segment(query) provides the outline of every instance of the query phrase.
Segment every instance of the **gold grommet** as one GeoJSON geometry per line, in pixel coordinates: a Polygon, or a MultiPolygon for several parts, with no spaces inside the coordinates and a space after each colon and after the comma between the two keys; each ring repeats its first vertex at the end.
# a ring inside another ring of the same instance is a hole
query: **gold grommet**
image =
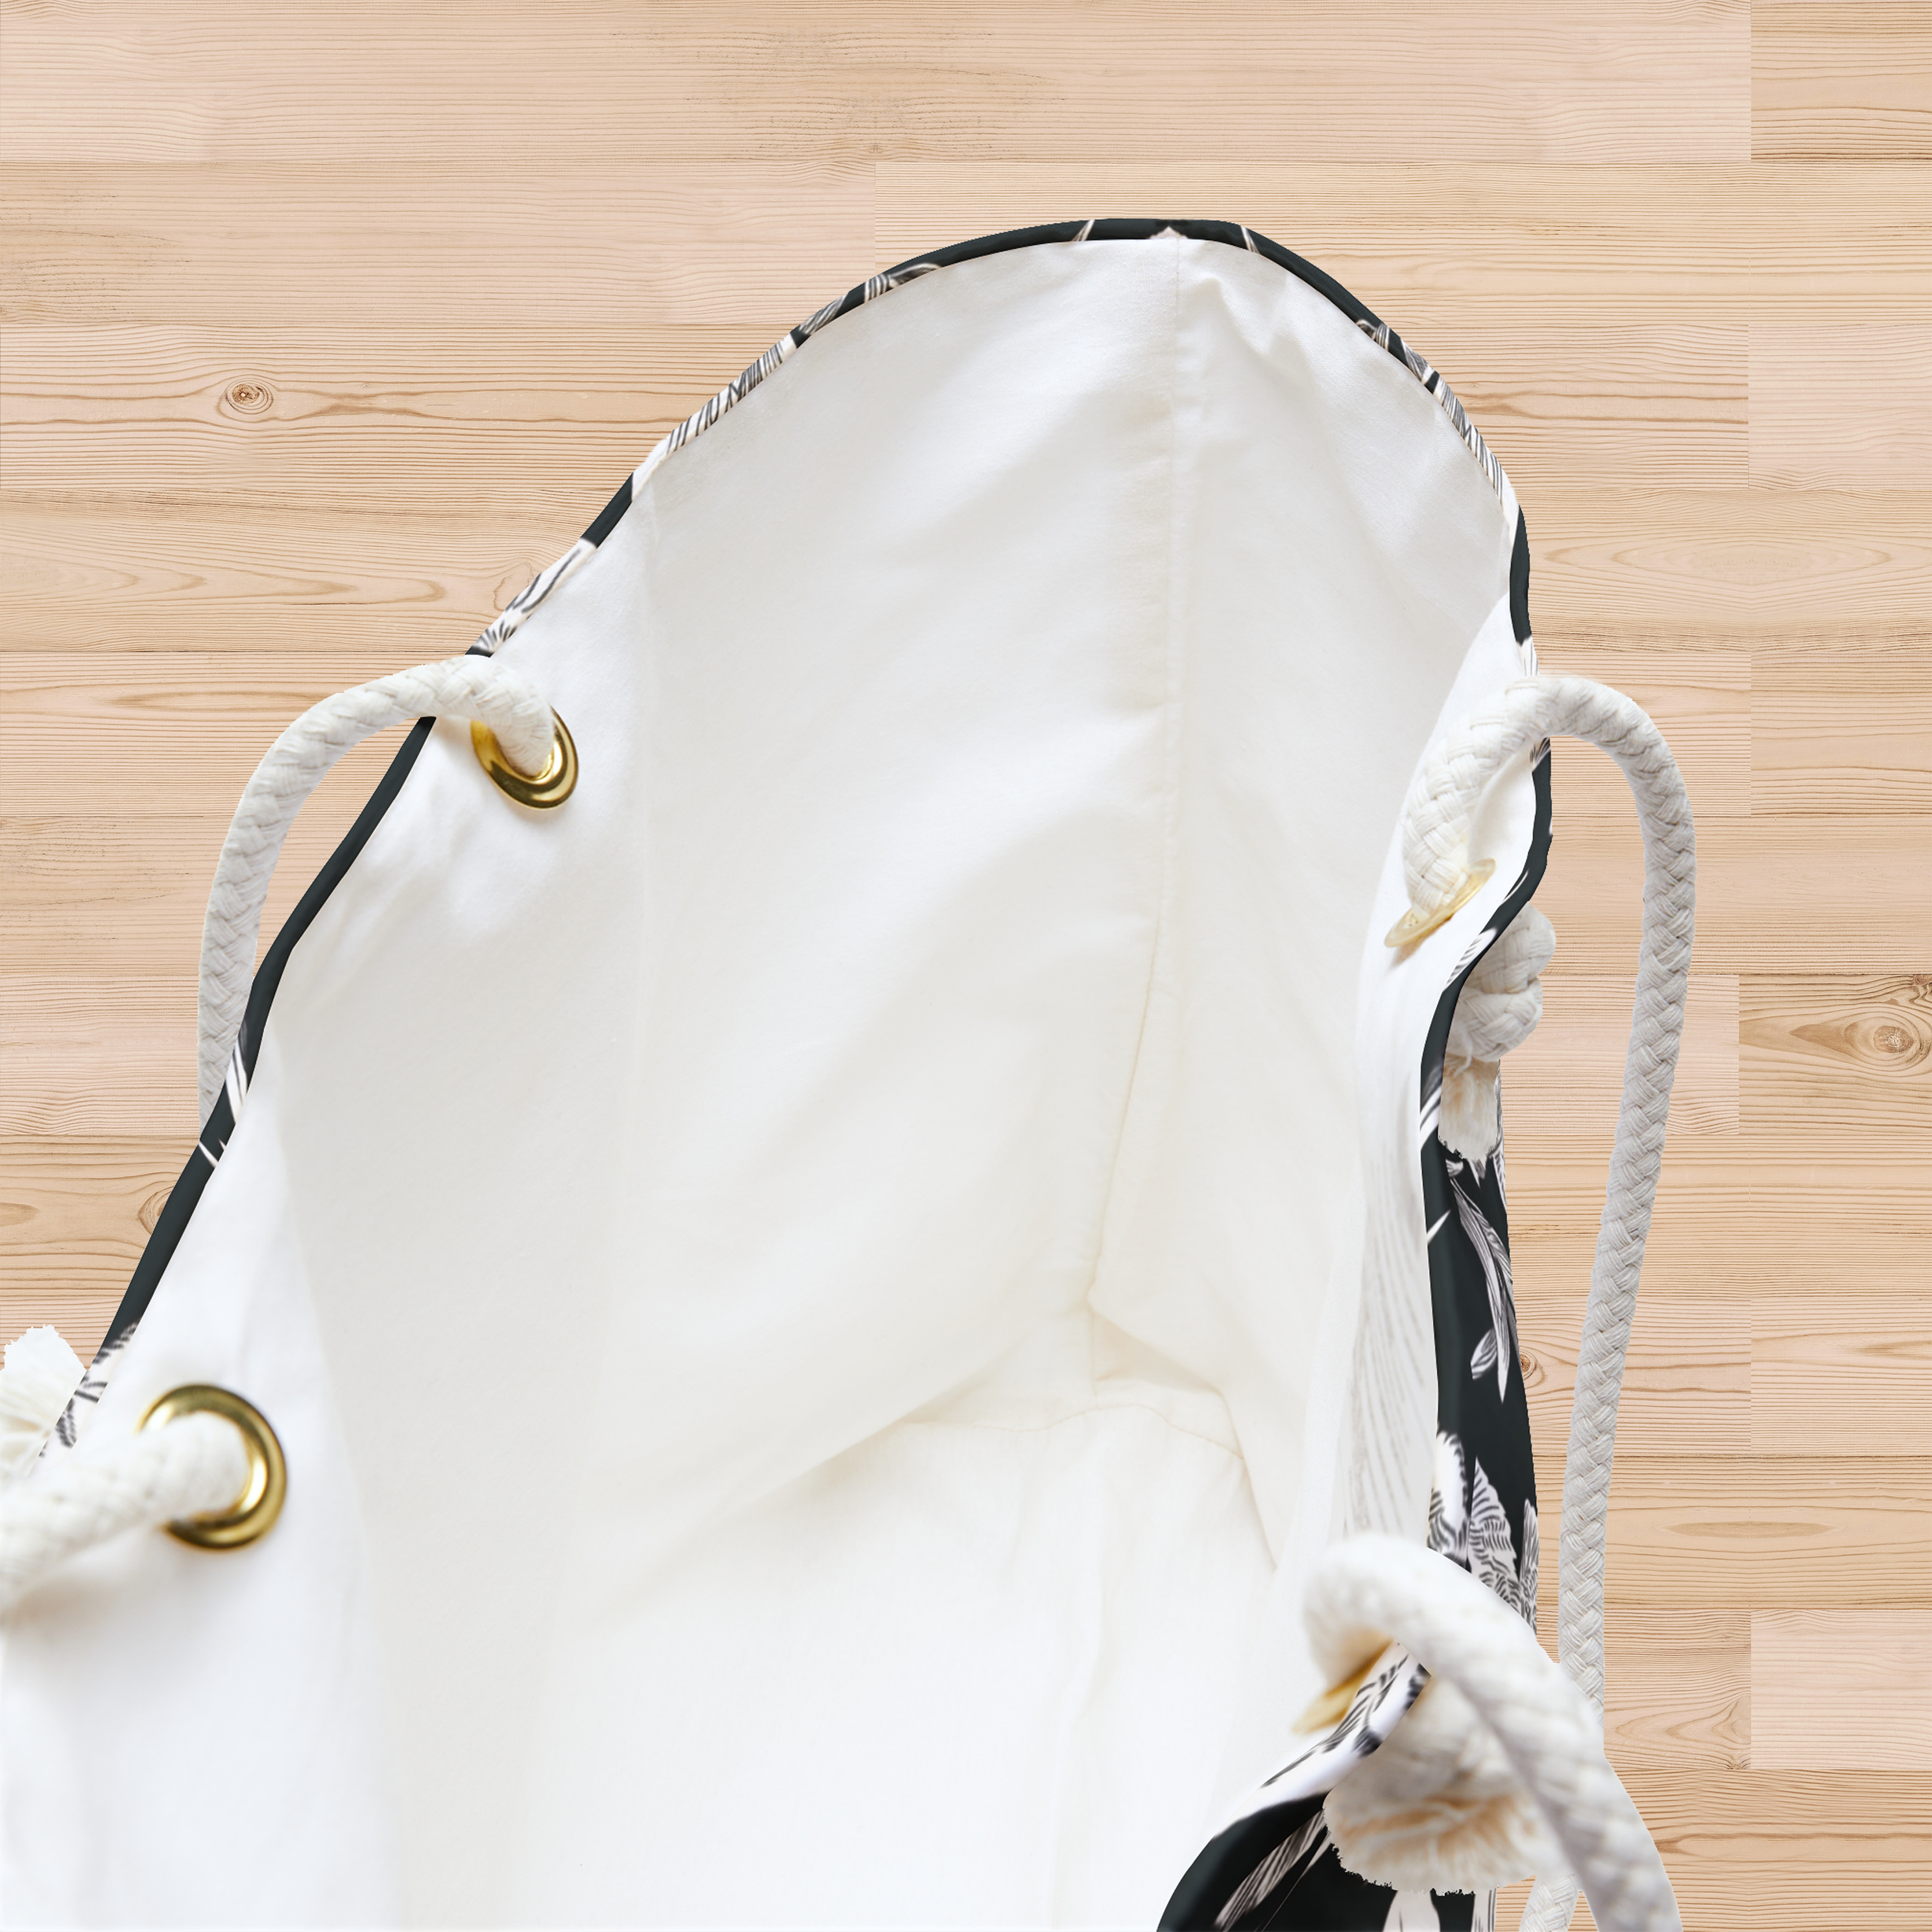
{"type": "Polygon", "coordinates": [[[556,807],[572,795],[578,779],[578,761],[574,741],[562,718],[553,710],[554,734],[550,755],[542,770],[534,777],[524,776],[510,765],[494,731],[480,719],[471,722],[472,745],[482,765],[499,788],[518,802],[538,809],[556,807]]]}
{"type": "Polygon", "coordinates": [[[234,1426],[243,1440],[248,1463],[248,1479],[236,1501],[226,1509],[173,1520],[162,1526],[182,1542],[206,1549],[224,1550],[241,1547],[266,1534],[281,1511],[286,1491],[286,1468],[281,1445],[267,1420],[249,1402],[228,1390],[212,1384],[188,1384],[172,1390],[156,1400],[141,1420],[140,1429],[161,1426],[196,1413],[218,1414],[234,1426]]]}
{"type": "Polygon", "coordinates": [[[1389,947],[1400,949],[1412,944],[1442,926],[1486,884],[1496,871],[1493,859],[1477,861],[1448,901],[1427,913],[1412,907],[1388,932],[1384,943],[1389,947]]]}

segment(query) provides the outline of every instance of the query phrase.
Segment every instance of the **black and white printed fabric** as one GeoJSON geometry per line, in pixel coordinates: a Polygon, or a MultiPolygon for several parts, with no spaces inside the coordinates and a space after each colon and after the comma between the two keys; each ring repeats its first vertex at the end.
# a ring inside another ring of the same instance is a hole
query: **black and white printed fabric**
{"type": "Polygon", "coordinates": [[[1398,953],[1382,937],[1405,908],[1396,820],[1425,748],[1533,664],[1522,527],[1508,482],[1438,372],[1318,269],[1238,226],[1078,221],[970,242],[874,276],[799,326],[664,441],[575,544],[486,631],[569,722],[583,777],[562,810],[528,813],[494,791],[459,728],[422,724],[261,966],[232,1069],[57,1444],[128,1431],[164,1389],[210,1381],[245,1392],[280,1432],[291,1472],[284,1520],[260,1546],[218,1557],[150,1534],[101,1546],[16,1612],[0,1676],[0,1915],[7,1924],[1472,1927],[1493,1902],[1377,1888],[1342,1870],[1322,1825],[1322,1794],[1399,1721],[1423,1679],[1392,1651],[1328,1731],[1294,1729],[1324,1690],[1298,1616],[1309,1564],[1339,1536],[1373,1529],[1430,1540],[1533,1618],[1538,1522],[1510,1290],[1502,1165],[1447,1154],[1433,1122],[1456,992],[1538,878],[1550,832],[1546,760],[1494,785],[1473,839],[1495,876],[1444,928],[1398,953]]]}

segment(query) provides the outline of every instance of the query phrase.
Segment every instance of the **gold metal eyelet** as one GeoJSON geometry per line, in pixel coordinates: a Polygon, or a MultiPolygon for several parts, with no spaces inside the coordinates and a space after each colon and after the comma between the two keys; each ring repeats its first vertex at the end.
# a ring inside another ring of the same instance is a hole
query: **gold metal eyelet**
{"type": "Polygon", "coordinates": [[[524,776],[510,765],[494,731],[479,719],[471,722],[472,744],[481,764],[498,788],[517,802],[538,809],[553,808],[562,803],[573,792],[578,776],[578,759],[573,739],[561,717],[553,710],[554,734],[550,755],[542,770],[534,777],[524,776]]]}
{"type": "Polygon", "coordinates": [[[166,1392],[149,1408],[139,1426],[143,1430],[199,1413],[215,1414],[234,1425],[243,1439],[248,1462],[248,1479],[237,1500],[226,1509],[172,1521],[162,1526],[178,1540],[200,1547],[220,1550],[240,1547],[265,1536],[280,1515],[286,1492],[286,1468],[281,1444],[266,1419],[249,1402],[228,1390],[211,1384],[188,1384],[166,1392]]]}
{"type": "Polygon", "coordinates": [[[1495,860],[1486,859],[1475,862],[1449,900],[1428,912],[1412,907],[1386,934],[1384,944],[1390,948],[1401,949],[1412,944],[1442,926],[1487,883],[1495,872],[1495,860]]]}

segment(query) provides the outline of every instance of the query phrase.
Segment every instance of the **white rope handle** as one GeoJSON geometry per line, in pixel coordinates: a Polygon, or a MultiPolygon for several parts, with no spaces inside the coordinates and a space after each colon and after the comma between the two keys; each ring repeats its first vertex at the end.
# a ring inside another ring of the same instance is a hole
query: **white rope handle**
{"type": "MultiPolygon", "coordinates": [[[[1405,811],[1402,849],[1412,904],[1425,909],[1449,902],[1468,874],[1467,832],[1484,792],[1508,762],[1552,734],[1575,735],[1602,748],[1622,768],[1634,796],[1646,854],[1642,933],[1622,1098],[1580,1352],[1564,1480],[1558,1586],[1558,1648],[1564,1666],[1596,1711],[1604,1707],[1604,1574],[1608,1504],[1621,1382],[1659,1172],[1683,1020],[1694,923],[1694,828],[1687,792],[1668,747],[1652,722],[1627,697],[1580,677],[1552,676],[1519,682],[1450,734],[1417,774],[1405,811]]],[[[1523,1932],[1561,1932],[1575,1909],[1576,1886],[1539,1883],[1524,1915],[1523,1932]]]]}
{"type": "Polygon", "coordinates": [[[541,772],[550,754],[554,732],[550,709],[528,680],[497,660],[469,655],[399,672],[328,698],[302,715],[282,734],[256,769],[238,806],[216,868],[204,923],[199,988],[198,1118],[205,1122],[222,1085],[246,1008],[263,906],[280,849],[300,807],[332,765],[357,743],[379,731],[425,716],[481,721],[493,730],[509,763],[526,774],[541,772]]]}
{"type": "Polygon", "coordinates": [[[1642,1820],[1605,1756],[1600,1722],[1580,1689],[1544,1652],[1530,1626],[1470,1573],[1447,1558],[1401,1538],[1364,1534],[1330,1549],[1315,1571],[1304,1600],[1307,1622],[1318,1643],[1354,1632],[1354,1651],[1372,1654],[1390,1638],[1406,1647],[1432,1674],[1456,1688],[1497,1741],[1519,1786],[1533,1802],[1587,1892],[1600,1932],[1682,1932],[1669,1878],[1642,1820]]]}
{"type": "Polygon", "coordinates": [[[250,1481],[250,1466],[242,1438],[235,1426],[218,1415],[200,1412],[94,1448],[85,1448],[0,1490],[0,1616],[65,1558],[123,1532],[218,1510],[236,1502],[250,1481]]]}
{"type": "Polygon", "coordinates": [[[1543,1004],[1540,976],[1553,956],[1556,938],[1549,920],[1532,904],[1526,907],[1479,959],[1460,994],[1452,1022],[1444,1064],[1438,1130],[1444,1148],[1469,1157],[1484,1160],[1493,1153],[1502,1139],[1501,1060],[1526,1040],[1540,1020],[1543,1004]]]}

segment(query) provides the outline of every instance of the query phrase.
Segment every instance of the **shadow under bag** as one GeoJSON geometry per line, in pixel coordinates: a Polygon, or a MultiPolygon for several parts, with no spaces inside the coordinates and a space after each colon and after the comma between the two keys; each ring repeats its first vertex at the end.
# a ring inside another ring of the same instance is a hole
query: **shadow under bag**
{"type": "Polygon", "coordinates": [[[1492,1927],[1496,1886],[1540,1874],[1526,1924],[1552,1932],[1586,1889],[1604,1932],[1678,1925],[1663,1867],[1602,1750],[1603,1535],[1618,1384],[1663,1138],[1691,940],[1692,828],[1676,767],[1649,721],[1613,692],[1535,670],[1524,528],[1509,482],[1437,372],[1319,270],[1227,223],[1074,222],[965,243],[874,277],[802,323],[668,438],[470,652],[326,700],[278,741],[242,801],[211,895],[200,985],[202,1134],[94,1364],[32,1330],[0,1375],[0,1920],[9,1925],[1160,1926],[1202,1932],[1492,1927]],[[1594,741],[1630,779],[1648,866],[1632,1052],[1581,1360],[1562,1515],[1558,1667],[1535,1640],[1540,1533],[1504,1214],[1499,1064],[1535,1023],[1554,935],[1530,902],[1550,846],[1549,738],[1594,741]],[[361,820],[256,968],[262,898],[287,825],[328,765],[362,736],[419,718],[361,820]]]}

